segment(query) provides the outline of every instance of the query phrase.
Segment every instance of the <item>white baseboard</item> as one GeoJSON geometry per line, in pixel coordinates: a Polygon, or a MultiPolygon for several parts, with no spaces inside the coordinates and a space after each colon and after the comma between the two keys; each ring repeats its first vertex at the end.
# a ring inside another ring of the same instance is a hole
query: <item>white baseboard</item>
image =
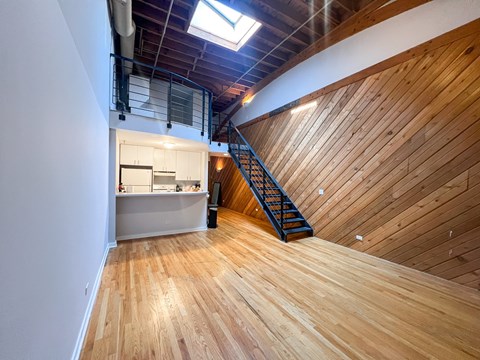
{"type": "Polygon", "coordinates": [[[157,232],[129,235],[117,236],[116,239],[117,241],[128,240],[143,238],[159,236],[167,235],[171,235],[192,232],[203,231],[207,230],[207,226],[203,226],[201,227],[193,228],[177,230],[170,230],[157,232]]]}
{"type": "Polygon", "coordinates": [[[99,268],[97,274],[92,290],[88,304],[85,312],[81,327],[71,359],[74,360],[78,360],[81,352],[84,340],[93,308],[97,295],[101,281],[101,279],[106,261],[108,254],[110,249],[116,247],[116,243],[108,243],[106,248],[99,268]]]}

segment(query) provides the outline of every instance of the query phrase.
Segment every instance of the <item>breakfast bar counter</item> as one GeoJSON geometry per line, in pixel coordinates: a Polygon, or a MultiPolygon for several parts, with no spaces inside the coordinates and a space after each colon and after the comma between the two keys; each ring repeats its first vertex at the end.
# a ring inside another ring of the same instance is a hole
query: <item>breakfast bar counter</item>
{"type": "Polygon", "coordinates": [[[202,191],[199,192],[175,192],[153,193],[117,193],[116,210],[116,240],[126,240],[139,238],[207,230],[207,203],[208,192],[202,191]]]}
{"type": "Polygon", "coordinates": [[[209,193],[204,191],[203,191],[200,191],[196,192],[162,192],[154,193],[150,192],[146,193],[118,193],[116,194],[117,198],[120,197],[140,197],[161,196],[196,196],[201,195],[205,196],[209,193]]]}

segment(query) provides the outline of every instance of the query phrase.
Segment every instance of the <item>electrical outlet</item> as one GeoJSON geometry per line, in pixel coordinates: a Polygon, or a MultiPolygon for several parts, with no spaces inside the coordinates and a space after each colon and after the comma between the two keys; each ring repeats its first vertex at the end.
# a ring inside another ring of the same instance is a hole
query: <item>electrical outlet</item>
{"type": "Polygon", "coordinates": [[[363,241],[363,236],[360,235],[356,235],[355,238],[356,240],[363,241]]]}
{"type": "Polygon", "coordinates": [[[85,296],[87,296],[88,292],[89,283],[88,281],[85,287],[85,296]]]}
{"type": "Polygon", "coordinates": [[[324,189],[320,188],[322,189],[319,189],[319,195],[324,195],[324,189]]]}

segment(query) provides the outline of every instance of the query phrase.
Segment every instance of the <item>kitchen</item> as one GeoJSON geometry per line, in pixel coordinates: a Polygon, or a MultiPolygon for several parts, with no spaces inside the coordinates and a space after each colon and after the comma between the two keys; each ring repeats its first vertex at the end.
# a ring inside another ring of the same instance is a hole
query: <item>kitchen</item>
{"type": "Polygon", "coordinates": [[[116,183],[116,240],[124,240],[202,230],[206,230],[207,206],[208,191],[206,191],[207,183],[208,145],[200,142],[162,135],[123,130],[117,130],[116,183]]]}

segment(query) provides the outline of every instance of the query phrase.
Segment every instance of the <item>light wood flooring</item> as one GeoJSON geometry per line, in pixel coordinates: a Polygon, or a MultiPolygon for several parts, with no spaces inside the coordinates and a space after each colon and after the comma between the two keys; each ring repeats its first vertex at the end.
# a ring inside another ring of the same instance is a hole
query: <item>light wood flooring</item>
{"type": "Polygon", "coordinates": [[[275,237],[269,225],[232,211],[220,208],[219,227],[202,232],[122,242],[109,255],[80,359],[382,359],[480,359],[480,292],[316,238],[310,238],[284,244],[275,237]]]}

